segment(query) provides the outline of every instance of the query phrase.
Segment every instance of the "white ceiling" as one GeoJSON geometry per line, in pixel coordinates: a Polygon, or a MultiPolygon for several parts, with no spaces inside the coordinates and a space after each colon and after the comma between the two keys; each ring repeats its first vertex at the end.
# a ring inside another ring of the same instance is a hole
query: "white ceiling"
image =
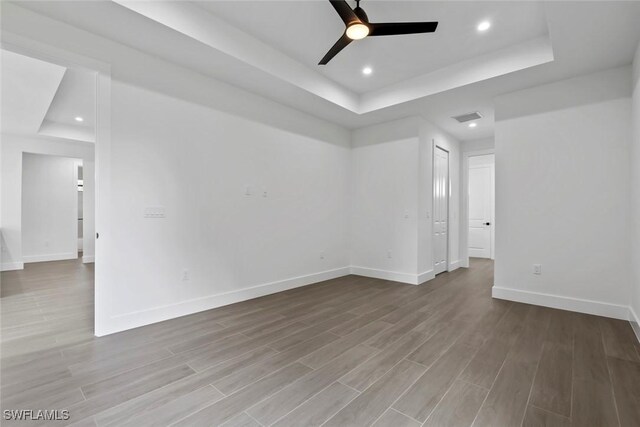
{"type": "Polygon", "coordinates": [[[65,68],[1,49],[2,77],[2,132],[17,134],[33,134],[37,133],[65,72],[65,68]]]}
{"type": "Polygon", "coordinates": [[[96,89],[95,74],[87,71],[77,69],[69,68],[65,73],[57,92],[51,104],[46,116],[46,120],[67,125],[73,125],[91,128],[95,127],[95,91],[96,89]],[[74,118],[78,116],[84,118],[81,125],[74,118]]]}
{"type": "MultiPolygon", "coordinates": [[[[358,93],[371,91],[475,57],[546,35],[548,31],[542,4],[535,2],[473,2],[465,1],[453,2],[381,1],[363,0],[361,5],[372,22],[439,21],[436,33],[387,37],[371,37],[352,43],[325,66],[317,66],[318,61],[344,32],[344,25],[328,1],[201,1],[197,3],[238,28],[266,42],[309,67],[318,69],[321,73],[342,85],[358,93]],[[479,22],[489,20],[494,25],[491,31],[479,33],[476,28],[479,22]],[[364,66],[371,66],[375,72],[365,78],[361,72],[364,66]]],[[[355,7],[355,1],[350,1],[350,6],[355,7]]]]}
{"type": "Polygon", "coordinates": [[[45,135],[89,142],[95,142],[96,74],[85,70],[69,68],[67,69],[47,112],[39,133],[45,135]],[[76,117],[83,118],[82,122],[77,122],[76,117]]]}
{"type": "Polygon", "coordinates": [[[598,70],[629,64],[640,37],[640,2],[563,2],[442,2],[420,1],[409,2],[365,0],[362,4],[372,21],[440,20],[436,34],[372,38],[350,46],[324,68],[315,64],[342,32],[342,25],[327,0],[203,2],[118,2],[21,2],[20,6],[133,47],[351,129],[413,115],[421,115],[463,141],[493,135],[493,98],[505,93],[598,70]],[[484,116],[475,130],[457,123],[450,116],[479,110],[484,116]],[[475,25],[482,19],[492,20],[493,27],[483,35],[475,34],[475,25]],[[375,69],[370,77],[361,76],[360,69],[365,63],[375,69]]]}
{"type": "MultiPolygon", "coordinates": [[[[286,82],[344,109],[360,115],[490,78],[549,62],[553,60],[552,46],[547,35],[463,59],[453,63],[442,62],[443,66],[435,70],[430,67],[416,77],[400,79],[385,87],[358,94],[353,88],[347,87],[324,75],[320,66],[303,63],[282,52],[281,48],[268,43],[261,37],[253,36],[200,7],[204,3],[180,2],[142,2],[127,0],[113,0],[118,4],[147,18],[203,44],[218,52],[245,63],[269,76],[286,82]]],[[[390,37],[396,50],[405,48],[402,40],[410,40],[416,36],[390,37]]],[[[318,5],[317,1],[302,1],[305,6],[318,5]]],[[[280,13],[272,11],[270,16],[277,17],[280,13]]],[[[393,65],[393,60],[387,60],[384,64],[393,65]]],[[[316,37],[316,33],[305,33],[310,37],[316,37]]],[[[252,2],[257,5],[267,2],[252,2]]],[[[416,3],[423,6],[428,3],[416,3]]],[[[416,67],[406,66],[410,70],[416,67]]]]}
{"type": "Polygon", "coordinates": [[[68,68],[22,55],[4,49],[0,51],[2,56],[2,132],[23,135],[33,135],[37,134],[95,143],[95,73],[84,70],[68,68]],[[84,120],[80,123],[74,119],[80,117],[84,120]]]}

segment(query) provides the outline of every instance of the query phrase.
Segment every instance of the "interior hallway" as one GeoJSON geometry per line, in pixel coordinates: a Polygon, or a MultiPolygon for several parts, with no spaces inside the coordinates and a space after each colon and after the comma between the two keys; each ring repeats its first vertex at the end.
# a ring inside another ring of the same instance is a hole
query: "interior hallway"
{"type": "Polygon", "coordinates": [[[148,425],[305,426],[309,425],[346,426],[432,426],[455,425],[493,426],[629,426],[640,425],[640,349],[627,322],[492,299],[493,262],[475,259],[470,268],[445,273],[420,287],[355,276],[340,278],[100,338],[93,338],[93,266],[74,261],[29,264],[24,271],[2,272],[2,409],[70,409],[71,419],[59,424],[98,425],[148,425]]]}

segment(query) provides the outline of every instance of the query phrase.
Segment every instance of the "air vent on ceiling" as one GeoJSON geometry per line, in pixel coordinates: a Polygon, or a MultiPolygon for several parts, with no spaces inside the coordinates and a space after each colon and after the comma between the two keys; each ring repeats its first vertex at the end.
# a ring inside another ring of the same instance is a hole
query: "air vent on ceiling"
{"type": "Polygon", "coordinates": [[[452,117],[454,119],[461,123],[479,119],[482,117],[479,112],[475,112],[467,113],[460,115],[452,117]]]}

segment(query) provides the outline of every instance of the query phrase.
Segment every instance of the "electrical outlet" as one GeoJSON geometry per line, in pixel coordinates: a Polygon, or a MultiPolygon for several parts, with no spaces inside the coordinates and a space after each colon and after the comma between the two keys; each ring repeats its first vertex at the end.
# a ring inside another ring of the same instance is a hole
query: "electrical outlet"
{"type": "Polygon", "coordinates": [[[188,281],[190,279],[189,270],[185,269],[184,269],[182,273],[182,281],[188,281]]]}
{"type": "Polygon", "coordinates": [[[245,188],[244,195],[247,196],[251,196],[252,194],[252,189],[250,185],[246,185],[245,188]]]}
{"type": "Polygon", "coordinates": [[[533,274],[537,275],[541,275],[542,273],[542,269],[541,264],[534,264],[533,267],[533,274]]]}
{"type": "Polygon", "coordinates": [[[392,252],[393,251],[389,250],[387,252],[387,258],[391,259],[392,257],[392,252]]]}
{"type": "Polygon", "coordinates": [[[320,251],[320,259],[323,260],[325,259],[325,251],[323,250],[324,251],[320,251]]]}

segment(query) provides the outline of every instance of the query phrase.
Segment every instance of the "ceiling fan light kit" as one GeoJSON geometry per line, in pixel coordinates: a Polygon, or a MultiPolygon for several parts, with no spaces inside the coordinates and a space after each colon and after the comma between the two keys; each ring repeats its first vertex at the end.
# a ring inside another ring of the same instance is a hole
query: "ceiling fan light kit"
{"type": "Polygon", "coordinates": [[[350,39],[355,40],[359,40],[365,38],[369,34],[370,30],[368,26],[364,24],[360,23],[356,23],[351,25],[346,28],[346,34],[350,39]]]}
{"type": "Polygon", "coordinates": [[[345,31],[342,36],[319,62],[319,65],[326,65],[329,61],[354,40],[360,40],[370,36],[381,36],[411,34],[426,33],[431,33],[436,31],[439,22],[410,22],[388,23],[370,23],[367,15],[363,9],[359,6],[360,0],[356,0],[357,5],[355,9],[352,9],[345,0],[329,0],[345,25],[345,31]]]}

